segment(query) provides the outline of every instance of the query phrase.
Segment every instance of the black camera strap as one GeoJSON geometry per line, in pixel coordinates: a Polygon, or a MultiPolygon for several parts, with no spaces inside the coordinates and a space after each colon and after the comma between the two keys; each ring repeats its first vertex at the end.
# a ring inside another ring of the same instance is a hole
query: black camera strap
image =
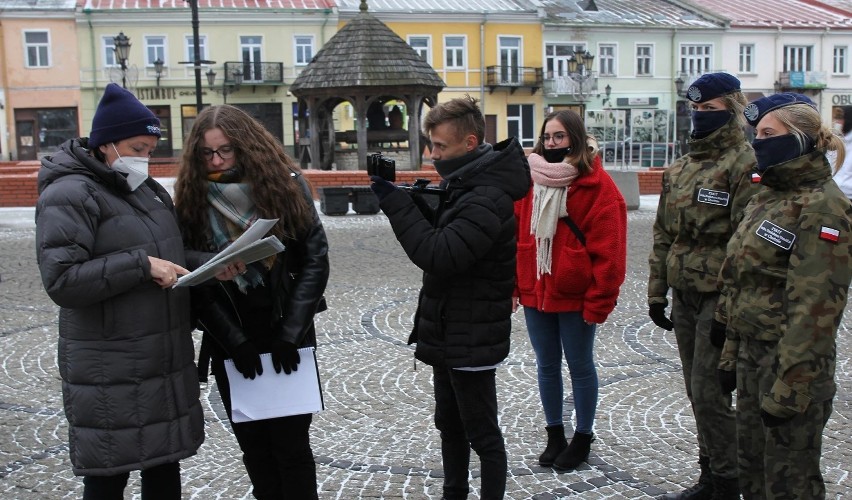
{"type": "Polygon", "coordinates": [[[569,227],[576,237],[585,248],[586,242],[584,234],[582,232],[575,222],[571,219],[569,215],[559,219],[565,222],[568,227],[569,227]]]}

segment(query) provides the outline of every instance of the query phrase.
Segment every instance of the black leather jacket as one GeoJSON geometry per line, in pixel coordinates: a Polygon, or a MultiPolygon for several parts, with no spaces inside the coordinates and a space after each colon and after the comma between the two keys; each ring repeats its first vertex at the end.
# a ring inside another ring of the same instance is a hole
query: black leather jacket
{"type": "MultiPolygon", "coordinates": [[[[275,263],[267,275],[268,281],[266,285],[271,291],[273,298],[267,341],[276,338],[303,347],[316,345],[313,316],[327,308],[323,294],[329,277],[328,242],[318,215],[314,209],[313,223],[304,238],[298,241],[285,242],[286,250],[277,256],[275,263]]],[[[230,357],[236,347],[250,339],[242,327],[243,323],[233,294],[240,293],[232,282],[217,282],[211,285],[193,287],[192,294],[193,310],[197,327],[206,333],[198,368],[202,379],[206,379],[205,351],[220,357],[230,357]],[[210,337],[215,342],[209,343],[210,337]]],[[[303,178],[296,176],[313,208],[310,190],[303,178]]],[[[263,350],[264,339],[251,338],[260,342],[259,349],[263,350]]]]}

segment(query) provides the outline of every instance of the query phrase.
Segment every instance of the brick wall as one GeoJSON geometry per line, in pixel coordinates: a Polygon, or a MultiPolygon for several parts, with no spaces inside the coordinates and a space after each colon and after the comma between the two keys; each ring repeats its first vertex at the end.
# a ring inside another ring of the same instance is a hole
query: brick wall
{"type": "MultiPolygon", "coordinates": [[[[0,207],[34,207],[37,199],[37,172],[40,165],[38,161],[28,161],[26,162],[0,162],[0,207]]],[[[369,178],[365,171],[331,171],[305,170],[304,175],[312,186],[314,198],[318,198],[316,188],[328,186],[369,186],[369,178]]],[[[661,190],[661,179],[664,168],[654,167],[638,172],[639,187],[640,195],[659,194],[661,190]]],[[[432,166],[427,164],[419,171],[397,171],[397,183],[413,183],[416,178],[427,178],[435,185],[439,182],[439,176],[432,166]]],[[[175,177],[178,165],[171,162],[160,162],[155,160],[150,163],[149,172],[153,177],[175,177]]]]}

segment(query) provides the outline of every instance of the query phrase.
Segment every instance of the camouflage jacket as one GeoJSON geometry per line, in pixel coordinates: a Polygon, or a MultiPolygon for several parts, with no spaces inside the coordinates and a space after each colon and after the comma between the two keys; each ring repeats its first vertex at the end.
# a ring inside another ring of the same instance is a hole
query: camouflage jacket
{"type": "Polygon", "coordinates": [[[702,292],[716,292],[717,275],[725,255],[725,247],[749,199],[758,189],[758,184],[752,180],[755,159],[752,147],[746,140],[738,120],[732,118],[727,124],[707,137],[689,141],[690,152],[677,160],[664,172],[660,199],[653,231],[653,247],[649,257],[650,271],[648,290],[648,304],[667,303],[666,295],[669,288],[702,292]]]}
{"type": "MultiPolygon", "coordinates": [[[[829,400],[835,393],[834,373],[836,352],[835,337],[846,303],[852,272],[852,205],[832,180],[830,167],[822,151],[815,152],[771,167],[763,174],[761,184],[766,187],[753,197],[745,211],[743,219],[728,245],[726,258],[719,277],[722,293],[717,318],[728,323],[728,344],[752,340],[777,342],[776,358],[771,366],[777,377],[770,393],[763,396],[762,408],[777,416],[788,417],[805,410],[810,402],[829,400]]],[[[736,355],[736,350],[725,347],[722,360],[736,355]]]]}

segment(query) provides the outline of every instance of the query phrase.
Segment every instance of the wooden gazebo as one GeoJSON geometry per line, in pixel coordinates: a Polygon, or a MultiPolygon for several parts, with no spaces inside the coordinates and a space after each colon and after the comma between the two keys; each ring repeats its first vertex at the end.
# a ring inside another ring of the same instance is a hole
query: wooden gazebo
{"type": "Polygon", "coordinates": [[[309,130],[308,137],[300,136],[300,150],[310,153],[310,159],[300,152],[300,161],[304,166],[310,161],[312,168],[330,169],[340,133],[336,133],[331,117],[335,106],[348,101],[354,109],[356,129],[347,142],[356,142],[359,168],[365,168],[369,144],[408,141],[411,169],[419,169],[422,155],[421,143],[420,116],[423,103],[434,107],[439,92],[445,87],[445,83],[428,63],[402,39],[382,22],[368,13],[367,0],[361,0],[360,12],[325,44],[291,85],[290,92],[299,99],[299,131],[309,130]],[[392,100],[404,102],[408,118],[408,130],[368,130],[368,110],[392,100]]]}

